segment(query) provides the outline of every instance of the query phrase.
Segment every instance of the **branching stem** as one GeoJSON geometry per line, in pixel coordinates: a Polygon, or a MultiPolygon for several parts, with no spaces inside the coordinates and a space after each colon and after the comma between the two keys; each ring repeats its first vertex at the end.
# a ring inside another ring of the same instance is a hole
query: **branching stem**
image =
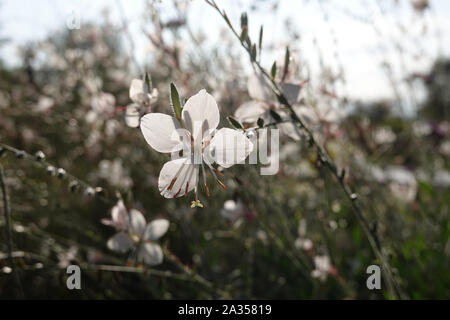
{"type": "Polygon", "coordinates": [[[330,172],[339,184],[341,189],[344,193],[362,227],[363,230],[375,255],[382,265],[382,269],[385,273],[386,277],[386,282],[391,298],[396,299],[401,295],[400,286],[393,275],[390,265],[381,251],[377,244],[376,236],[371,229],[368,221],[365,217],[357,196],[345,182],[345,175],[338,171],[336,164],[331,159],[327,152],[316,140],[312,132],[294,110],[292,106],[284,95],[278,84],[252,55],[251,48],[247,42],[242,39],[231,23],[226,13],[219,8],[214,0],[205,0],[205,2],[217,11],[222,17],[232,32],[239,41],[241,45],[247,52],[252,62],[258,70],[271,84],[271,89],[277,97],[280,102],[288,109],[292,119],[306,134],[310,146],[315,149],[319,160],[330,172]]]}

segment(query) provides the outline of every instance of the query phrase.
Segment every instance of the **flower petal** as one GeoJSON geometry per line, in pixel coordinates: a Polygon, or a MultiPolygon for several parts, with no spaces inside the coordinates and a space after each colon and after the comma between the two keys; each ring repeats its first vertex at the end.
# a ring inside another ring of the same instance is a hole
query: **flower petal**
{"type": "Polygon", "coordinates": [[[143,94],[144,94],[144,84],[143,80],[137,79],[133,79],[130,86],[129,93],[130,98],[132,99],[138,95],[143,94]]]}
{"type": "Polygon", "coordinates": [[[320,120],[316,112],[311,107],[294,105],[293,108],[296,113],[307,125],[311,127],[319,124],[320,120]]]}
{"type": "Polygon", "coordinates": [[[165,219],[156,219],[148,224],[145,230],[143,238],[145,240],[156,240],[163,236],[167,231],[169,227],[169,221],[165,219]]]}
{"type": "Polygon", "coordinates": [[[292,105],[298,102],[300,97],[300,93],[303,86],[301,84],[285,83],[281,83],[280,85],[283,94],[286,98],[288,102],[292,105]]]}
{"type": "Polygon", "coordinates": [[[253,149],[253,144],[242,132],[228,128],[221,128],[214,136],[207,148],[205,148],[204,155],[205,161],[210,162],[212,160],[225,168],[231,167],[233,165],[243,162],[253,149]]]}
{"type": "MultiPolygon", "coordinates": [[[[294,140],[297,141],[301,139],[301,132],[297,125],[296,125],[292,122],[286,122],[278,124],[277,125],[278,129],[280,129],[280,132],[286,135],[287,135],[294,140]]],[[[287,112],[283,111],[278,111],[279,115],[284,119],[288,120],[292,118],[290,116],[287,112]]],[[[297,115],[300,115],[297,113],[296,111],[297,115]]]]}
{"type": "Polygon", "coordinates": [[[162,263],[163,259],[163,253],[161,248],[158,244],[152,243],[145,243],[140,246],[140,247],[138,251],[138,261],[142,261],[147,264],[151,266],[157,265],[162,263]]]}
{"type": "Polygon", "coordinates": [[[301,132],[300,130],[295,124],[291,123],[282,123],[277,125],[281,132],[282,133],[288,136],[293,139],[293,140],[298,141],[301,139],[301,132]]]}
{"type": "Polygon", "coordinates": [[[256,75],[256,74],[249,77],[247,84],[249,94],[251,98],[256,100],[268,102],[269,101],[274,100],[274,96],[272,92],[271,87],[269,83],[264,77],[264,76],[260,74],[256,75]]]}
{"type": "Polygon", "coordinates": [[[118,230],[124,230],[127,228],[128,220],[128,215],[127,210],[122,200],[119,200],[117,204],[112,209],[111,214],[114,225],[118,230]]]}
{"type": "Polygon", "coordinates": [[[157,151],[163,153],[170,153],[178,151],[183,148],[183,140],[182,135],[184,134],[185,130],[181,128],[178,120],[171,116],[160,113],[151,113],[141,117],[140,127],[145,139],[150,146],[157,151]]]}
{"type": "Polygon", "coordinates": [[[107,246],[110,250],[115,251],[120,253],[124,253],[128,251],[132,248],[133,244],[132,240],[129,237],[125,232],[119,232],[109,239],[107,243],[107,246]]]}
{"type": "Polygon", "coordinates": [[[316,111],[321,121],[322,120],[328,122],[338,122],[341,116],[339,112],[336,108],[327,105],[323,103],[321,103],[316,106],[316,111]]]}
{"type": "Polygon", "coordinates": [[[199,165],[194,164],[186,158],[175,159],[164,164],[159,176],[158,186],[162,196],[166,198],[173,198],[182,196],[186,194],[197,186],[199,173],[199,165]]]}
{"type": "Polygon", "coordinates": [[[144,84],[143,80],[137,79],[133,79],[131,83],[131,84],[129,92],[130,98],[133,102],[141,105],[149,102],[149,98],[148,93],[146,96],[144,89],[144,84]]]}
{"type": "Polygon", "coordinates": [[[263,117],[263,116],[267,111],[266,105],[261,102],[259,102],[255,100],[253,100],[245,103],[238,107],[234,114],[236,118],[242,122],[247,123],[252,123],[257,122],[258,118],[263,117]]]}
{"type": "Polygon", "coordinates": [[[126,125],[133,128],[137,128],[139,126],[140,122],[140,111],[139,113],[140,108],[139,105],[134,103],[135,104],[128,105],[126,108],[125,117],[125,121],[126,125]]]}
{"type": "Polygon", "coordinates": [[[201,90],[195,95],[188,99],[183,108],[182,117],[185,126],[193,135],[194,141],[200,144],[204,137],[208,136],[218,126],[220,119],[220,113],[215,99],[203,89],[201,90]]]}
{"type": "Polygon", "coordinates": [[[102,92],[92,98],[92,108],[97,114],[101,114],[108,113],[114,111],[115,104],[116,100],[114,96],[111,94],[102,92]]]}
{"type": "Polygon", "coordinates": [[[131,209],[130,212],[130,232],[139,237],[143,234],[146,226],[146,221],[144,217],[141,212],[135,209],[131,209]]]}

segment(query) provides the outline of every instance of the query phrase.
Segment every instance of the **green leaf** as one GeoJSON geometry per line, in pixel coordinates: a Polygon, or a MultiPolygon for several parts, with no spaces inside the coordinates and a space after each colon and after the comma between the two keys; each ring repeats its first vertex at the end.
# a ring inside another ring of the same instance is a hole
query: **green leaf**
{"type": "Polygon", "coordinates": [[[251,58],[254,62],[256,59],[257,51],[256,46],[254,43],[251,48],[251,58]]]}
{"type": "Polygon", "coordinates": [[[145,72],[144,77],[144,89],[145,93],[151,93],[151,92],[153,89],[151,77],[149,73],[147,72],[145,72]]]}
{"type": "Polygon", "coordinates": [[[248,17],[246,12],[243,12],[241,15],[241,20],[240,18],[241,25],[241,29],[247,29],[248,27],[248,17]]]}
{"type": "Polygon", "coordinates": [[[260,118],[258,118],[257,123],[258,127],[261,128],[264,126],[264,119],[260,118]]]}
{"type": "Polygon", "coordinates": [[[174,113],[176,118],[182,123],[181,117],[182,109],[182,108],[178,91],[177,92],[176,86],[172,83],[170,84],[171,94],[171,101],[174,113]]]}
{"type": "Polygon", "coordinates": [[[231,116],[228,116],[227,119],[234,128],[244,130],[243,126],[238,120],[231,116]]]}
{"type": "Polygon", "coordinates": [[[277,67],[276,62],[275,60],[271,68],[271,76],[272,80],[274,80],[276,76],[277,71],[277,67]]]}
{"type": "Polygon", "coordinates": [[[260,28],[259,39],[259,45],[258,47],[261,55],[262,44],[263,36],[263,26],[262,24],[260,28]]]}
{"type": "Polygon", "coordinates": [[[426,183],[427,182],[422,181],[418,181],[420,188],[429,195],[433,195],[433,189],[431,185],[426,183]]]}
{"type": "Polygon", "coordinates": [[[284,66],[282,80],[283,82],[288,73],[289,68],[290,56],[290,52],[289,47],[286,47],[285,57],[284,62],[284,66]]]}
{"type": "Polygon", "coordinates": [[[243,42],[247,39],[248,35],[248,33],[247,28],[243,28],[245,29],[242,29],[240,37],[241,42],[243,42]]]}
{"type": "Polygon", "coordinates": [[[271,117],[277,122],[281,122],[282,120],[281,116],[275,111],[273,110],[269,110],[271,117]]]}

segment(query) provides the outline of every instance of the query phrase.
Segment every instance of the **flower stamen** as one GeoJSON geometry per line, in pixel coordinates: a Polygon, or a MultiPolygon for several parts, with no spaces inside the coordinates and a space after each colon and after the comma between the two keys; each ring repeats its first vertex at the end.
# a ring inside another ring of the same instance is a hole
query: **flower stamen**
{"type": "Polygon", "coordinates": [[[217,182],[219,185],[221,187],[225,190],[228,188],[218,179],[217,178],[217,182]]]}

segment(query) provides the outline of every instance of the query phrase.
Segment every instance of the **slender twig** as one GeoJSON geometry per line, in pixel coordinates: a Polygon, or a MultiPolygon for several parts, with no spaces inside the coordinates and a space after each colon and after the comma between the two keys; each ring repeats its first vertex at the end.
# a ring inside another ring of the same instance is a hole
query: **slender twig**
{"type": "MultiPolygon", "coordinates": [[[[32,155],[22,150],[17,149],[9,145],[0,142],[0,149],[3,148],[3,149],[12,153],[16,156],[19,155],[25,160],[28,160],[34,162],[40,166],[46,168],[50,167],[55,169],[60,168],[43,159],[38,158],[34,155],[32,155]]],[[[79,186],[83,187],[86,190],[91,190],[96,197],[106,203],[106,204],[113,205],[116,203],[110,199],[109,199],[104,196],[99,192],[95,192],[96,188],[92,186],[83,180],[64,170],[64,174],[69,180],[77,182],[79,186]]]]}
{"type": "Polygon", "coordinates": [[[168,278],[184,281],[188,281],[197,282],[205,285],[205,283],[197,279],[185,274],[180,274],[169,271],[164,271],[150,268],[136,267],[125,266],[107,265],[102,265],[82,263],[80,266],[83,269],[89,270],[106,271],[112,272],[135,273],[142,274],[151,275],[159,277],[168,278]]]}
{"type": "Polygon", "coordinates": [[[24,296],[22,287],[19,276],[15,269],[13,258],[13,247],[11,227],[11,215],[7,192],[3,167],[0,162],[0,186],[2,193],[3,203],[3,207],[5,219],[5,230],[7,246],[8,254],[8,262],[10,266],[11,270],[16,286],[17,290],[18,298],[22,299],[24,296]]]}
{"type": "Polygon", "coordinates": [[[259,71],[271,84],[271,89],[277,97],[280,102],[287,108],[294,122],[298,124],[301,129],[306,133],[310,146],[316,150],[318,156],[318,160],[327,168],[337,181],[350,204],[365,233],[371,247],[375,255],[380,261],[383,267],[386,277],[388,289],[393,299],[397,298],[397,290],[400,294],[400,287],[393,275],[389,264],[377,244],[376,237],[371,230],[369,223],[363,214],[363,211],[359,202],[358,197],[345,182],[345,175],[338,171],[336,164],[332,161],[326,150],[317,142],[311,130],[305,124],[301,118],[297,114],[292,106],[284,95],[281,89],[277,83],[261,65],[259,62],[252,58],[251,48],[246,42],[241,40],[240,36],[231,23],[226,13],[219,8],[214,0],[205,0],[205,2],[217,11],[222,17],[232,32],[239,41],[241,45],[248,53],[252,61],[259,71]]]}
{"type": "Polygon", "coordinates": [[[294,125],[294,121],[286,119],[285,120],[275,121],[277,122],[272,122],[265,124],[261,126],[250,127],[245,129],[245,131],[249,130],[253,130],[257,131],[261,129],[263,129],[285,123],[293,123],[294,125]]]}
{"type": "Polygon", "coordinates": [[[189,277],[193,279],[195,281],[202,284],[202,285],[215,291],[220,295],[223,296],[227,296],[226,292],[218,288],[211,282],[207,280],[197,273],[191,268],[182,263],[178,257],[174,254],[166,247],[163,248],[165,256],[172,262],[189,277]]]}

